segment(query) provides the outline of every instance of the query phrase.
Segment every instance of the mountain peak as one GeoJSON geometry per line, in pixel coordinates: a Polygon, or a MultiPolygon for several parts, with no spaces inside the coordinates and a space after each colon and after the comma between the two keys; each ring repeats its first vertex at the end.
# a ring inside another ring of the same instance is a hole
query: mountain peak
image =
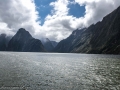
{"type": "Polygon", "coordinates": [[[47,38],[43,38],[42,41],[43,44],[50,42],[52,42],[47,38]]]}
{"type": "Polygon", "coordinates": [[[16,36],[18,36],[21,37],[19,36],[24,37],[32,37],[30,33],[23,28],[20,28],[16,34],[16,36]]]}
{"type": "Polygon", "coordinates": [[[49,42],[51,41],[47,38],[45,38],[45,42],[49,42]]]}
{"type": "Polygon", "coordinates": [[[12,38],[9,42],[7,49],[9,51],[15,51],[30,52],[37,52],[46,51],[43,46],[40,40],[33,38],[30,33],[23,28],[20,28],[18,31],[12,38]]]}
{"type": "Polygon", "coordinates": [[[20,33],[22,33],[29,32],[24,29],[25,28],[20,28],[18,31],[20,33]]]}

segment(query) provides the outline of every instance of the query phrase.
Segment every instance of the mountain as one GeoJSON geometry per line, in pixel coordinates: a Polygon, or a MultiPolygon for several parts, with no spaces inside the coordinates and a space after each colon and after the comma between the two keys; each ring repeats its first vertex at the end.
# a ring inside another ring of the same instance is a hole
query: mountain
{"type": "Polygon", "coordinates": [[[51,41],[52,44],[55,48],[57,46],[58,42],[54,41],[51,41]]]}
{"type": "Polygon", "coordinates": [[[7,46],[6,45],[6,41],[5,43],[6,39],[6,34],[1,34],[0,37],[0,51],[5,51],[7,46]]]}
{"type": "Polygon", "coordinates": [[[55,47],[53,51],[55,52],[68,53],[72,50],[73,50],[74,46],[77,42],[79,38],[81,33],[85,30],[87,29],[85,28],[80,30],[78,29],[72,32],[72,34],[67,38],[59,42],[57,46],[55,47]]]}
{"type": "Polygon", "coordinates": [[[46,38],[42,40],[42,42],[45,48],[48,52],[51,52],[54,48],[54,47],[51,41],[47,38],[46,38]]]}
{"type": "Polygon", "coordinates": [[[10,42],[11,36],[8,36],[5,34],[1,34],[0,37],[0,51],[6,51],[8,44],[9,40],[10,42]]]}
{"type": "Polygon", "coordinates": [[[94,24],[88,27],[87,29],[83,30],[84,29],[77,31],[77,30],[72,33],[68,38],[63,40],[59,43],[58,44],[54,50],[54,51],[59,52],[64,52],[81,53],[86,53],[103,54],[120,54],[120,7],[119,7],[111,13],[105,17],[104,17],[102,21],[97,23],[94,26],[94,24]],[[74,37],[74,32],[78,32],[79,34],[74,37]],[[71,45],[68,45],[69,44],[71,45]]]}
{"type": "Polygon", "coordinates": [[[14,51],[29,52],[44,52],[47,50],[45,50],[43,45],[42,45],[41,41],[32,37],[29,32],[24,29],[25,28],[20,28],[17,33],[13,36],[11,40],[9,41],[7,49],[9,51],[14,51]]]}

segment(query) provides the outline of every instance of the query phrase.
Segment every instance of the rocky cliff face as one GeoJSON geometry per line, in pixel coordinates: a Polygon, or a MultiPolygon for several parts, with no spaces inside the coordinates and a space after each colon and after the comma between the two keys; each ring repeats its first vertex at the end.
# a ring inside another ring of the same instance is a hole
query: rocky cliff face
{"type": "Polygon", "coordinates": [[[22,28],[20,29],[19,29],[17,33],[13,36],[11,40],[9,41],[7,49],[9,51],[15,51],[30,52],[44,52],[45,51],[44,47],[41,42],[40,40],[36,39],[35,39],[31,36],[29,32],[22,28]]]}
{"type": "Polygon", "coordinates": [[[102,21],[97,23],[94,25],[92,25],[85,30],[81,30],[78,32],[80,32],[78,36],[73,39],[72,34],[77,31],[75,31],[66,39],[61,41],[57,46],[55,49],[56,52],[67,52],[84,53],[95,53],[102,54],[100,53],[109,54],[120,54],[120,7],[117,8],[117,9],[105,17],[104,17],[102,21]],[[72,40],[71,38],[72,36],[72,40]],[[74,41],[74,45],[73,43],[74,41]],[[71,45],[68,45],[69,44],[71,45]]]}

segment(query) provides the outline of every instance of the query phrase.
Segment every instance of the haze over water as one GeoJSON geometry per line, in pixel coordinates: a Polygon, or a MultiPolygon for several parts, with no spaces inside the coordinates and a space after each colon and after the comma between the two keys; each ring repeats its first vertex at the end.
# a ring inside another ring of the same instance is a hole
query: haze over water
{"type": "Polygon", "coordinates": [[[98,55],[86,54],[71,54],[51,53],[34,53],[8,52],[0,52],[0,90],[120,90],[120,55],[102,55],[96,54],[98,55]]]}

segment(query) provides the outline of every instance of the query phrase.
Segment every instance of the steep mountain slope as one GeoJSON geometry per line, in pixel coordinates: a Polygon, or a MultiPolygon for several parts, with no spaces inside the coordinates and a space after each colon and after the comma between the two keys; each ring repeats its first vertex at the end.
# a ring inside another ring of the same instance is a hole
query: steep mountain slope
{"type": "Polygon", "coordinates": [[[51,41],[47,38],[45,38],[42,42],[45,48],[48,52],[51,52],[54,48],[54,47],[51,41]]]}
{"type": "Polygon", "coordinates": [[[36,39],[35,39],[31,36],[29,32],[22,28],[18,30],[18,31],[12,38],[9,42],[7,49],[9,51],[15,51],[30,52],[44,52],[45,51],[44,47],[41,42],[40,40],[36,39]]]}
{"type": "Polygon", "coordinates": [[[86,42],[81,45],[81,44],[82,43],[80,39],[79,42],[76,46],[72,51],[72,52],[76,52],[91,53],[98,53],[113,54],[120,54],[120,7],[118,8],[114,11],[105,17],[104,17],[102,21],[97,23],[97,24],[91,26],[81,35],[81,39],[82,38],[84,34],[88,33],[89,35],[88,34],[89,38],[88,39],[86,38],[88,42],[86,45],[86,42]],[[89,49],[85,50],[85,49],[89,47],[89,49]]]}
{"type": "Polygon", "coordinates": [[[54,41],[51,41],[52,44],[55,48],[57,46],[58,42],[54,41]]]}
{"type": "Polygon", "coordinates": [[[88,53],[97,53],[102,54],[100,53],[109,54],[120,54],[120,7],[117,8],[117,9],[105,17],[104,17],[102,21],[97,23],[94,25],[92,25],[85,30],[81,30],[81,33],[79,33],[79,37],[75,38],[76,40],[74,44],[71,43],[74,41],[68,38],[71,38],[71,35],[66,39],[65,40],[60,42],[55,49],[56,52],[67,52],[88,53]],[[72,49],[71,47],[71,50],[69,46],[71,45],[72,49]],[[64,51],[62,47],[64,47],[65,50],[64,51]],[[66,44],[71,44],[69,45],[66,44]],[[65,43],[66,42],[68,43],[65,43]]]}
{"type": "Polygon", "coordinates": [[[86,30],[86,28],[79,30],[78,29],[74,31],[73,32],[69,37],[59,42],[58,44],[53,51],[56,52],[67,53],[71,51],[72,49],[73,51],[74,46],[77,42],[82,32],[86,30]]]}
{"type": "Polygon", "coordinates": [[[6,34],[1,34],[0,37],[0,51],[6,51],[8,44],[9,40],[10,42],[11,36],[6,36],[6,34]]]}
{"type": "Polygon", "coordinates": [[[6,41],[5,43],[6,39],[6,35],[5,34],[1,34],[0,37],[0,51],[5,51],[7,46],[6,45],[6,41]]]}

